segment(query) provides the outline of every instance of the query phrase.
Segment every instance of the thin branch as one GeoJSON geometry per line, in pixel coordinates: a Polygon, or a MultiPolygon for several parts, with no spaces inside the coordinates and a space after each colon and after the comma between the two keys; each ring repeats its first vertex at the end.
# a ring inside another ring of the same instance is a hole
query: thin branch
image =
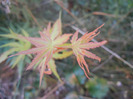
{"type": "Polygon", "coordinates": [[[101,68],[103,66],[110,61],[113,57],[113,55],[110,56],[110,57],[98,66],[91,71],[94,72],[101,68]]]}
{"type": "MultiPolygon", "coordinates": [[[[114,56],[118,59],[120,60],[127,65],[132,68],[133,68],[133,65],[128,62],[121,57],[116,53],[114,52],[110,49],[103,45],[102,47],[101,45],[102,48],[114,56]]],[[[74,26],[70,26],[75,30],[78,30],[80,34],[81,33],[83,35],[86,33],[84,32],[78,28],[74,26]]],[[[92,40],[93,42],[97,42],[97,40],[93,39],[92,40]]]]}
{"type": "Polygon", "coordinates": [[[40,25],[35,17],[30,10],[30,8],[29,10],[27,6],[26,9],[32,18],[33,20],[38,26],[39,27],[41,28],[41,25],[40,25]]]}
{"type": "Polygon", "coordinates": [[[46,99],[54,92],[60,87],[64,85],[64,82],[61,83],[53,88],[51,91],[41,98],[37,98],[40,99],[46,99]]]}
{"type": "Polygon", "coordinates": [[[70,11],[66,8],[64,6],[63,2],[59,0],[54,0],[57,4],[69,14],[76,20],[77,23],[78,21],[78,24],[82,24],[81,23],[77,17],[75,17],[75,15],[70,12],[72,11],[70,11]]]}

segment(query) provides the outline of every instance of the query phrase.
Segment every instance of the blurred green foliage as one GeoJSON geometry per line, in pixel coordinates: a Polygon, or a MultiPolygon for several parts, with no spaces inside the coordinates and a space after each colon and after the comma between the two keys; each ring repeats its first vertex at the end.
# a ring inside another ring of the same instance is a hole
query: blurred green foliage
{"type": "Polygon", "coordinates": [[[75,73],[73,73],[68,76],[67,75],[67,80],[69,83],[67,84],[71,84],[69,85],[73,87],[76,86],[81,86],[83,87],[79,89],[81,93],[82,94],[85,90],[86,88],[87,90],[90,95],[91,96],[95,98],[101,99],[102,98],[106,96],[109,90],[109,86],[106,80],[102,78],[96,77],[94,77],[88,80],[87,78],[86,80],[86,78],[83,71],[79,68],[80,69],[77,69],[73,72],[75,73]]]}
{"type": "Polygon", "coordinates": [[[85,77],[84,73],[81,68],[76,68],[76,70],[75,68],[71,74],[67,74],[67,78],[66,76],[68,83],[69,81],[70,86],[80,85],[84,85],[86,80],[87,80],[86,75],[85,77]]]}
{"type": "Polygon", "coordinates": [[[109,90],[109,87],[106,80],[102,78],[94,77],[96,78],[93,78],[87,81],[85,85],[85,86],[87,89],[89,93],[92,97],[100,99],[106,96],[109,90]]]}

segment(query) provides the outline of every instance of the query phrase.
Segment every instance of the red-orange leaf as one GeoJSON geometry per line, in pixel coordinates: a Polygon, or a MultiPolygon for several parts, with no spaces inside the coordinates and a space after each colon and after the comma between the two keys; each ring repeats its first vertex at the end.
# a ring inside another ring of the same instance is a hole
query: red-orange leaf
{"type": "Polygon", "coordinates": [[[71,40],[72,46],[73,51],[75,55],[77,58],[78,63],[81,68],[82,68],[84,72],[87,77],[88,78],[89,78],[88,73],[89,75],[89,71],[87,63],[85,61],[84,56],[88,57],[89,58],[95,59],[99,61],[101,60],[100,57],[99,57],[92,53],[87,50],[92,49],[103,45],[108,41],[96,42],[90,42],[94,37],[100,33],[98,30],[104,25],[104,24],[102,25],[93,31],[89,33],[85,33],[83,36],[78,39],[78,31],[76,31],[71,40]]]}

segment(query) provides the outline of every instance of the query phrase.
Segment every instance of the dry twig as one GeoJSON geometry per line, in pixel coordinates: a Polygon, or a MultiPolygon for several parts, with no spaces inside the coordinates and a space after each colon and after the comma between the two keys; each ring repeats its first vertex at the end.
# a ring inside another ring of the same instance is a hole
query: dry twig
{"type": "Polygon", "coordinates": [[[53,0],[62,8],[73,17],[76,21],[77,22],[80,24],[81,24],[78,18],[68,10],[68,9],[64,7],[63,2],[58,0],[53,0]]]}
{"type": "Polygon", "coordinates": [[[60,87],[64,85],[64,82],[61,83],[53,88],[51,91],[41,98],[37,98],[40,99],[46,99],[54,92],[60,87]]]}
{"type": "Polygon", "coordinates": [[[103,66],[110,61],[113,57],[113,55],[110,56],[110,57],[98,66],[91,71],[94,72],[101,68],[103,66]]]}
{"type": "Polygon", "coordinates": [[[42,28],[41,27],[34,15],[32,13],[28,8],[27,6],[26,9],[32,18],[33,20],[38,26],[38,27],[42,28]]]}

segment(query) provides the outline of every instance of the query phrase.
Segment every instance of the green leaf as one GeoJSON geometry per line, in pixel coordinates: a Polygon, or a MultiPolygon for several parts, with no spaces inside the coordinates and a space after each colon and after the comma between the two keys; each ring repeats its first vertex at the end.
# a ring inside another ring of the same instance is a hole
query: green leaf
{"type": "Polygon", "coordinates": [[[18,63],[24,59],[25,55],[18,55],[20,56],[16,57],[16,61],[13,63],[12,68],[14,68],[18,63]]]}
{"type": "Polygon", "coordinates": [[[1,63],[6,60],[8,56],[8,52],[3,53],[0,57],[0,63],[1,63]]]}
{"type": "Polygon", "coordinates": [[[7,56],[14,52],[18,50],[18,49],[13,48],[3,53],[0,57],[0,63],[1,63],[7,59],[9,57],[7,56]]]}
{"type": "Polygon", "coordinates": [[[5,45],[0,46],[0,48],[7,47],[17,47],[22,46],[20,44],[15,42],[10,42],[12,43],[3,44],[5,45]]]}
{"type": "Polygon", "coordinates": [[[55,62],[52,58],[49,62],[49,66],[51,70],[58,79],[60,82],[61,80],[59,74],[57,72],[55,62]]]}
{"type": "Polygon", "coordinates": [[[23,50],[21,51],[26,50],[27,50],[31,48],[31,43],[28,41],[26,41],[25,43],[24,41],[23,50]]]}
{"type": "Polygon", "coordinates": [[[18,66],[18,71],[20,79],[21,77],[24,66],[24,58],[22,58],[20,62],[19,62],[17,66],[18,66]]]}
{"type": "Polygon", "coordinates": [[[36,69],[38,65],[39,65],[42,60],[39,61],[39,62],[35,64],[33,69],[36,69]]]}
{"type": "Polygon", "coordinates": [[[3,37],[7,38],[16,39],[18,40],[19,38],[11,34],[1,34],[0,36],[3,37]]]}
{"type": "Polygon", "coordinates": [[[30,35],[23,29],[22,28],[22,32],[25,37],[28,37],[30,35]]]}
{"type": "MultiPolygon", "coordinates": [[[[1,46],[0,47],[0,48],[7,47],[11,47],[11,49],[3,53],[0,58],[0,62],[2,62],[8,58],[8,54],[9,55],[16,51],[18,52],[30,49],[31,47],[31,43],[23,38],[22,38],[16,33],[12,31],[14,30],[10,29],[9,28],[10,34],[4,34],[0,35],[1,36],[7,38],[15,39],[15,41],[7,43],[1,46]],[[16,41],[17,40],[19,41],[16,41]]],[[[19,64],[20,64],[20,63],[23,59],[24,61],[25,55],[20,55],[18,56],[16,57],[18,58],[14,57],[12,58],[11,63],[12,68],[19,64]]],[[[24,30],[22,30],[22,32],[24,36],[28,36],[28,33],[24,30]]]]}
{"type": "Polygon", "coordinates": [[[58,52],[53,55],[53,58],[56,59],[63,59],[68,57],[72,55],[73,53],[73,51],[69,51],[63,50],[65,51],[58,52]]]}
{"type": "Polygon", "coordinates": [[[17,34],[13,32],[13,30],[9,28],[10,33],[14,36],[17,36],[17,34]]]}
{"type": "Polygon", "coordinates": [[[61,47],[66,48],[71,48],[71,45],[73,44],[69,43],[64,43],[66,44],[62,44],[57,47],[61,47]]]}
{"type": "Polygon", "coordinates": [[[59,35],[63,34],[62,33],[62,25],[60,17],[59,19],[57,19],[53,26],[51,34],[51,38],[54,39],[59,35]]]}

